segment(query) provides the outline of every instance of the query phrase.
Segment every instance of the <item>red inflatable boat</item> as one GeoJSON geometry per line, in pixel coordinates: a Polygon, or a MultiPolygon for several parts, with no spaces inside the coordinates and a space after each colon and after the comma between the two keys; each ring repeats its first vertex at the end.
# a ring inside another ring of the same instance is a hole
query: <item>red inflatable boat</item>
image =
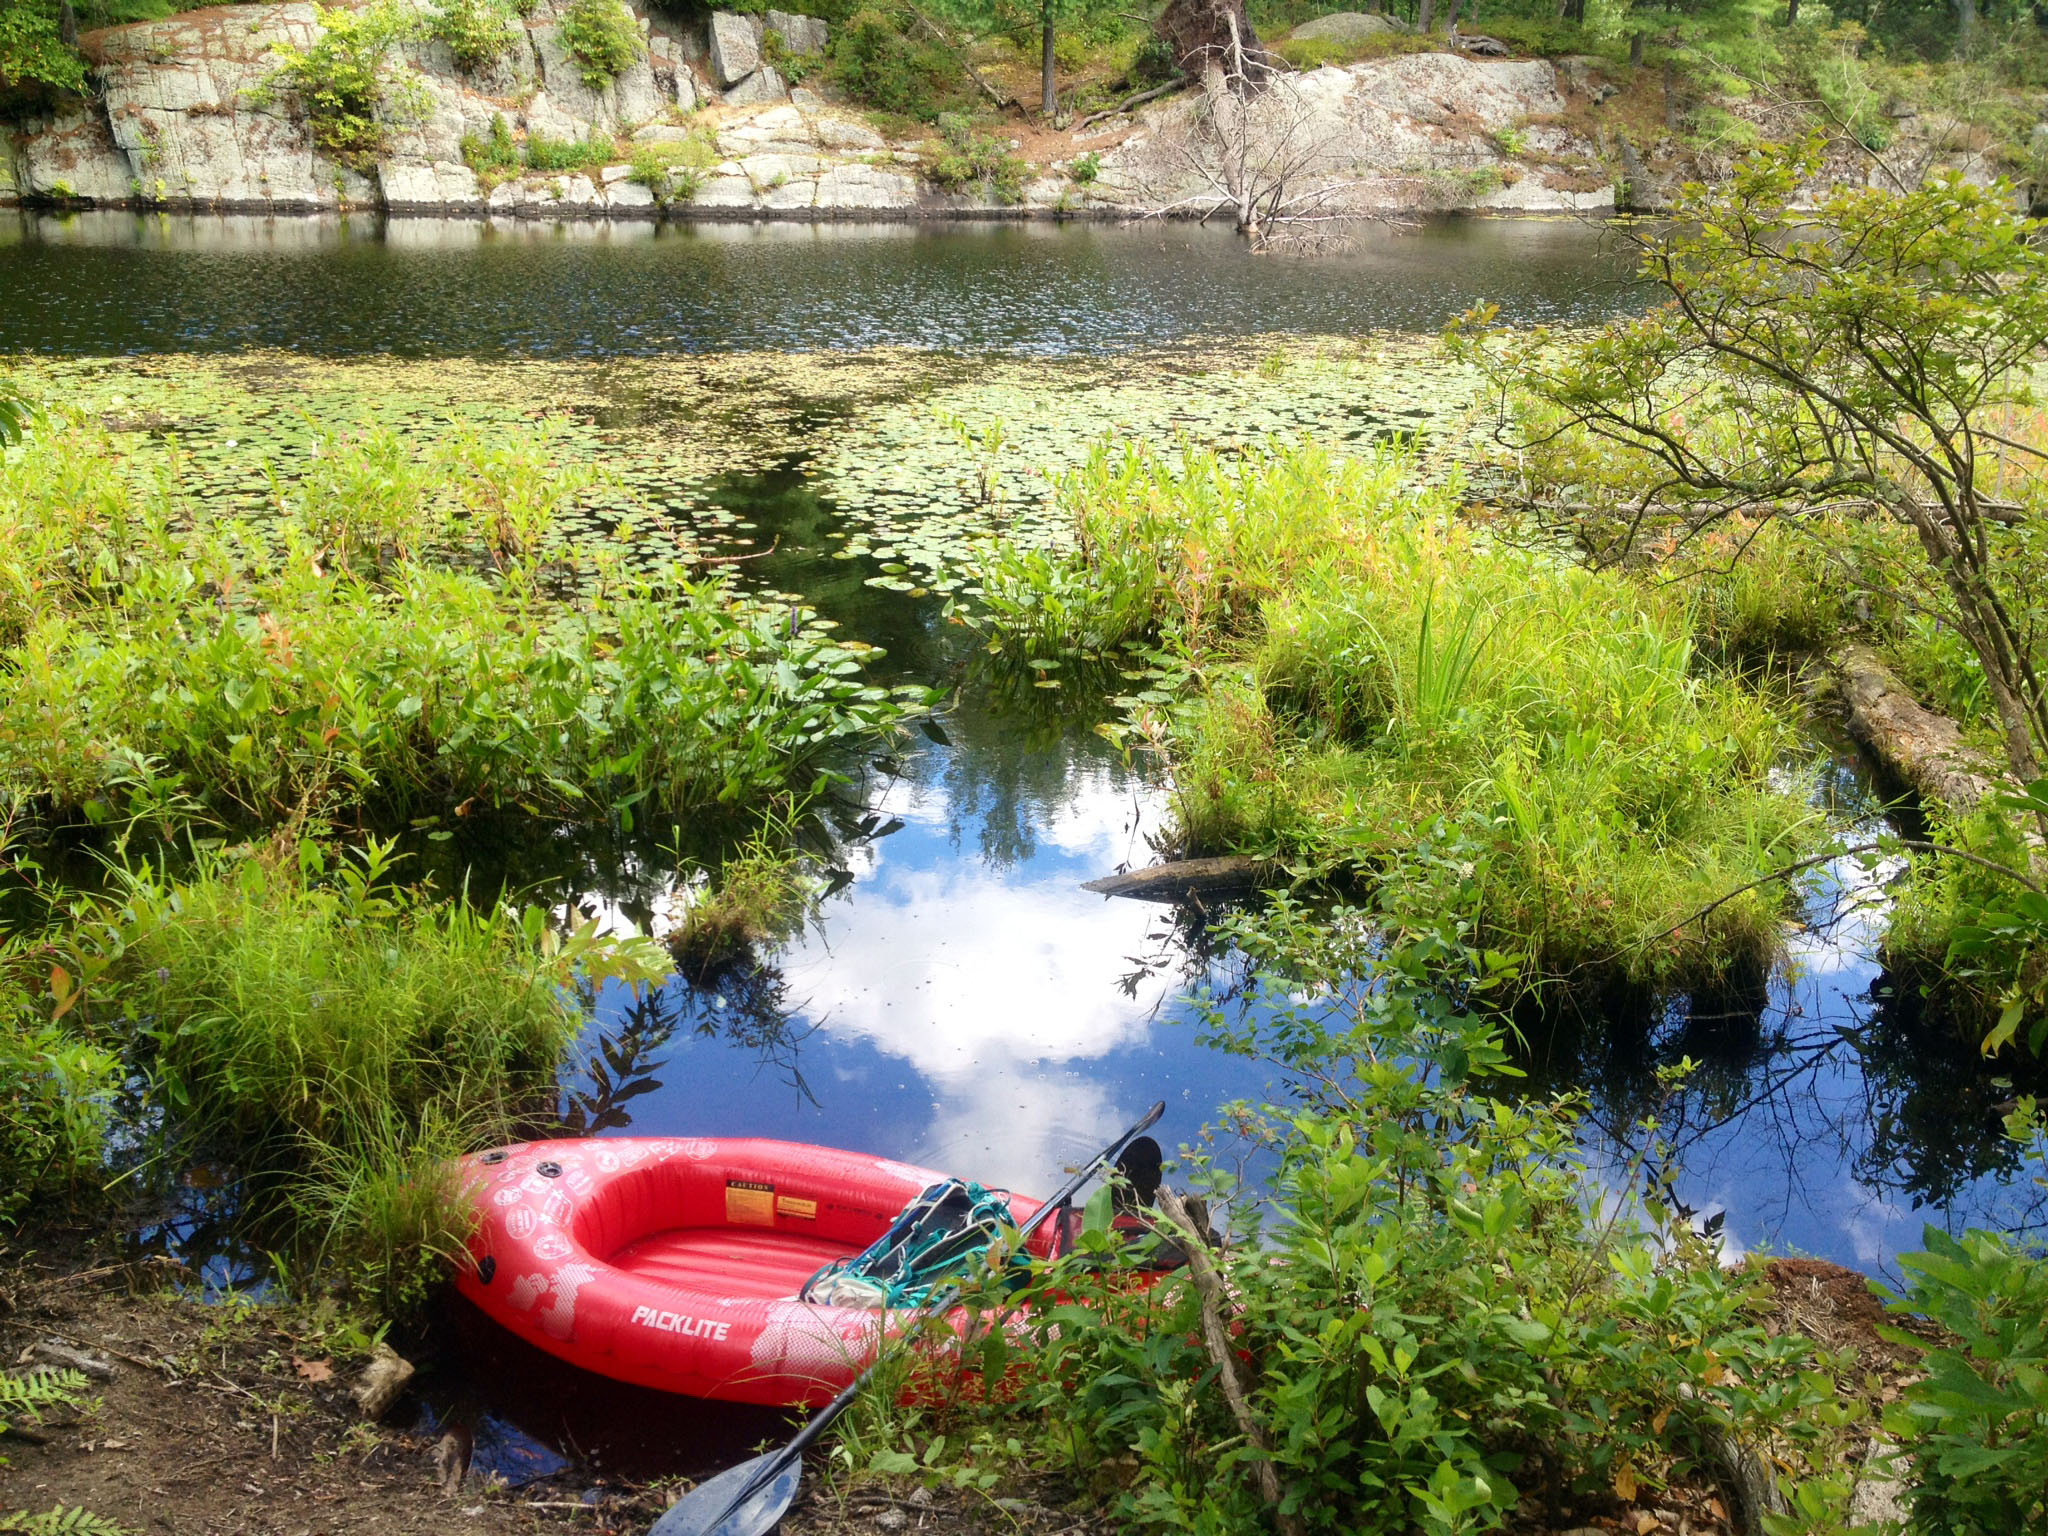
{"type": "MultiPolygon", "coordinates": [[[[461,1163],[481,1219],[458,1288],[492,1319],[567,1362],[616,1379],[699,1397],[772,1405],[823,1404],[868,1364],[901,1313],[808,1303],[796,1298],[807,1280],[827,1263],[857,1255],[882,1236],[905,1205],[944,1176],[929,1170],[841,1150],[759,1139],[606,1139],[527,1144],[476,1154],[461,1163]]],[[[1012,1196],[1009,1208],[1021,1223],[1040,1202],[1012,1196]]],[[[1041,1252],[1052,1239],[1049,1226],[1033,1236],[1041,1252]]]]}

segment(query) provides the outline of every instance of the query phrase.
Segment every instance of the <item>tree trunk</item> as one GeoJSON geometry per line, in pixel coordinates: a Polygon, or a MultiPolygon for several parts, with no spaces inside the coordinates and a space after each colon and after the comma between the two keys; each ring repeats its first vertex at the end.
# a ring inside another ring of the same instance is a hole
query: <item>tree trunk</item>
{"type": "Polygon", "coordinates": [[[70,0],[63,0],[60,6],[59,25],[60,40],[66,47],[77,48],[79,31],[75,10],[70,0]]]}
{"type": "Polygon", "coordinates": [[[1455,38],[1458,19],[1463,8],[1465,0],[1451,0],[1451,5],[1447,17],[1447,32],[1455,38]]]}
{"type": "Polygon", "coordinates": [[[1978,22],[1977,0],[1954,0],[1958,21],[1958,51],[1967,54],[1972,50],[1975,40],[1978,22]]]}
{"type": "Polygon", "coordinates": [[[1416,23],[1416,32],[1426,35],[1433,29],[1434,20],[1435,0],[1421,0],[1416,23]]]}
{"type": "Polygon", "coordinates": [[[1172,0],[1154,25],[1154,32],[1170,46],[1175,62],[1189,75],[1209,86],[1208,68],[1213,62],[1231,90],[1241,96],[1263,84],[1273,72],[1271,57],[1260,42],[1244,8],[1244,0],[1172,0]],[[1229,62],[1234,51],[1242,61],[1242,69],[1233,69],[1229,62]]]}
{"type": "Polygon", "coordinates": [[[1665,128],[1669,132],[1675,132],[1678,125],[1675,98],[1675,62],[1667,56],[1663,66],[1663,111],[1665,128]]]}
{"type": "Polygon", "coordinates": [[[1644,60],[1645,34],[1638,30],[1631,36],[1630,43],[1629,63],[1631,67],[1640,67],[1644,60]]]}
{"type": "Polygon", "coordinates": [[[1788,5],[1786,23],[1788,27],[1796,25],[1798,19],[1800,4],[1800,0],[1787,0],[1788,5]]]}
{"type": "Polygon", "coordinates": [[[1048,125],[1053,125],[1057,110],[1056,89],[1055,39],[1053,5],[1047,0],[1041,11],[1042,29],[1041,71],[1042,99],[1042,111],[1048,125]]]}

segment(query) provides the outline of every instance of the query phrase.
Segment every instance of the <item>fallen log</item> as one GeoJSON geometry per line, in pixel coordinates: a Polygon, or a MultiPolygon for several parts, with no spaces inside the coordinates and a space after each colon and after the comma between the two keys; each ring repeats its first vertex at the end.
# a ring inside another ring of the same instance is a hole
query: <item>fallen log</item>
{"type": "Polygon", "coordinates": [[[1174,902],[1191,895],[1238,893],[1257,889],[1282,877],[1280,867],[1268,861],[1246,856],[1227,856],[1171,862],[1085,882],[1081,888],[1107,896],[1174,902]]]}
{"type": "Polygon", "coordinates": [[[1956,721],[1922,707],[1877,653],[1866,646],[1852,643],[1837,654],[1835,664],[1850,730],[1890,772],[1926,799],[1966,812],[2007,781],[1998,767],[1966,746],[1956,721]]]}

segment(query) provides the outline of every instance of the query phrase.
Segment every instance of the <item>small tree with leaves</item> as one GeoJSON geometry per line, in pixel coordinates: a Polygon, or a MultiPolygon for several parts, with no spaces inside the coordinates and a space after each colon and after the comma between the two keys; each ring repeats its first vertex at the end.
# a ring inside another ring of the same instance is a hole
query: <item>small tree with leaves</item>
{"type": "Polygon", "coordinates": [[[1585,435],[1620,446],[1634,463],[1627,504],[1596,508],[1584,525],[1598,555],[1622,558],[1647,534],[1683,540],[1736,516],[1798,521],[1815,506],[1849,507],[1911,530],[1919,566],[1891,576],[1891,594],[1952,627],[1980,661],[2010,770],[2021,783],[2037,779],[2048,742],[2048,686],[2038,653],[2048,609],[2039,580],[2047,569],[2040,517],[2016,516],[2008,498],[2039,484],[2044,454],[2013,432],[2013,412],[2034,402],[2036,370],[2048,348],[2048,253],[2038,243],[2041,225],[2014,212],[2011,188],[1974,186],[1951,174],[1903,191],[1838,185],[1806,209],[1799,199],[1822,171],[1822,147],[1817,141],[1747,156],[1725,188],[1685,187],[1670,225],[1640,238],[1642,273],[1667,296],[1660,308],[1569,342],[1544,332],[1504,333],[1483,308],[1453,325],[1454,346],[1535,408],[1506,430],[1518,447],[1539,453],[1585,435]]]}

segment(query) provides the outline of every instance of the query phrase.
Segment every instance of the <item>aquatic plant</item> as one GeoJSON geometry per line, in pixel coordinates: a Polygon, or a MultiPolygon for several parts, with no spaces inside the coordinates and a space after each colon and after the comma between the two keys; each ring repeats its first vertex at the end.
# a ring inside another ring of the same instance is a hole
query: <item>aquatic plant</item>
{"type": "Polygon", "coordinates": [[[374,842],[333,858],[311,843],[201,855],[192,874],[177,881],[147,864],[124,871],[96,926],[109,963],[106,981],[136,1025],[151,1082],[188,1150],[224,1157],[245,1179],[253,1218],[394,1305],[419,1291],[466,1234],[466,1218],[441,1167],[449,1155],[513,1137],[524,1118],[552,1103],[556,1070],[584,1021],[576,990],[611,976],[639,984],[664,974],[667,959],[646,941],[604,939],[590,923],[563,937],[538,909],[480,908],[396,885],[391,845],[374,842]]]}
{"type": "Polygon", "coordinates": [[[1027,659],[1100,651],[1151,634],[1186,667],[1186,699],[1168,711],[1134,697],[1132,707],[1164,720],[1184,844],[1278,855],[1313,867],[1387,871],[1418,846],[1444,846],[1466,870],[1462,901],[1491,943],[1528,950],[1548,975],[1608,966],[1643,982],[1705,977],[1775,955],[1785,892],[1754,890],[1687,924],[1697,908],[1810,850],[1824,829],[1799,798],[1769,783],[1770,771],[1797,750],[1792,726],[1762,695],[1700,663],[1684,601],[1454,520],[1455,485],[1416,490],[1410,455],[1399,449],[1345,460],[1306,444],[1225,459],[1189,452],[1177,464],[1140,449],[1103,450],[1059,487],[1078,532],[1065,555],[997,548],[980,569],[992,642],[1027,659]]]}
{"type": "Polygon", "coordinates": [[[0,543],[0,677],[0,784],[66,816],[181,824],[199,809],[244,824],[480,806],[630,822],[637,812],[802,797],[816,786],[824,753],[902,718],[908,698],[863,684],[860,657],[786,607],[741,603],[720,580],[657,582],[599,563],[595,589],[574,605],[549,600],[553,521],[586,480],[554,465],[546,432],[518,442],[464,432],[425,457],[385,431],[316,438],[307,472],[289,483],[272,471],[274,525],[215,524],[165,476],[136,485],[93,431],[75,424],[0,466],[0,527],[21,535],[0,543]]]}
{"type": "Polygon", "coordinates": [[[745,950],[786,936],[799,922],[816,884],[806,873],[802,861],[784,838],[759,831],[742,848],[721,862],[666,943],[684,971],[698,975],[745,950]]]}

